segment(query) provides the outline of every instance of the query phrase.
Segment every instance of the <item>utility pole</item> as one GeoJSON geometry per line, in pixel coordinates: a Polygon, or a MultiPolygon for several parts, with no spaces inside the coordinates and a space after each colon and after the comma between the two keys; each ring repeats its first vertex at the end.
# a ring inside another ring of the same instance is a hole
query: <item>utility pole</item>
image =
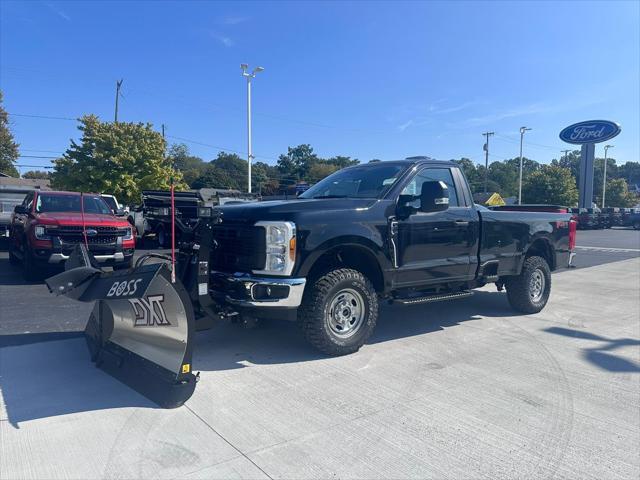
{"type": "Polygon", "coordinates": [[[484,189],[484,193],[488,193],[488,169],[489,147],[489,137],[495,134],[495,132],[486,132],[481,135],[486,136],[486,140],[483,148],[485,152],[485,168],[484,189]]]}
{"type": "Polygon", "coordinates": [[[165,139],[165,124],[161,124],[161,130],[163,139],[165,139]]]}
{"type": "Polygon", "coordinates": [[[247,123],[248,145],[248,193],[251,193],[252,189],[251,184],[251,165],[253,157],[252,152],[252,139],[251,106],[251,82],[254,77],[255,79],[256,74],[264,70],[264,67],[257,67],[250,73],[248,72],[249,64],[241,64],[242,75],[247,79],[247,123]]]}
{"type": "Polygon", "coordinates": [[[564,156],[565,160],[568,160],[568,153],[572,151],[569,149],[566,150],[561,150],[561,153],[564,153],[564,156]]]}
{"type": "Polygon", "coordinates": [[[118,109],[119,105],[120,89],[123,82],[123,79],[122,79],[116,82],[116,87],[115,108],[115,123],[119,122],[118,121],[118,109]]]}
{"type": "Polygon", "coordinates": [[[522,189],[523,167],[523,138],[526,131],[530,130],[532,129],[524,126],[520,128],[520,150],[519,173],[519,183],[518,204],[521,205],[522,195],[522,189]]]}
{"type": "Polygon", "coordinates": [[[615,147],[612,145],[605,145],[604,148],[604,157],[603,178],[603,182],[602,203],[602,207],[604,210],[605,206],[605,199],[606,187],[607,165],[607,159],[608,149],[615,147]]]}

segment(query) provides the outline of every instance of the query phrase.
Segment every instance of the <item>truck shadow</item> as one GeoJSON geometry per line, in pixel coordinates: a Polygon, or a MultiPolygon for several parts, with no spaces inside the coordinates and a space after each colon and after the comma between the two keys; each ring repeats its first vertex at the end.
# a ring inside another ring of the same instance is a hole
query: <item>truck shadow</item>
{"type": "MultiPolygon", "coordinates": [[[[254,330],[245,330],[235,325],[221,324],[211,330],[199,333],[196,340],[194,363],[199,369],[216,371],[241,368],[251,365],[286,363],[312,361],[328,357],[318,352],[306,342],[299,328],[289,322],[273,320],[267,322],[254,330]]],[[[420,335],[456,326],[462,323],[477,320],[483,317],[500,317],[517,315],[509,305],[503,293],[479,291],[471,298],[425,305],[385,305],[381,307],[378,322],[374,333],[367,343],[374,344],[420,335]]]]}
{"type": "Polygon", "coordinates": [[[624,338],[613,339],[594,334],[587,332],[559,327],[549,327],[543,331],[558,335],[585,340],[592,342],[599,342],[594,346],[583,348],[583,357],[588,361],[606,371],[620,373],[640,373],[640,363],[635,362],[610,353],[609,352],[625,347],[640,346],[640,339],[624,338]]]}
{"type": "MultiPolygon", "coordinates": [[[[16,428],[20,428],[20,423],[36,419],[89,411],[130,407],[158,408],[155,404],[91,364],[87,347],[80,332],[12,335],[0,337],[0,390],[5,405],[0,404],[0,421],[5,417],[16,428]]],[[[193,364],[197,371],[222,371],[242,368],[252,365],[277,364],[316,361],[327,357],[313,349],[304,339],[296,325],[288,322],[272,321],[252,331],[229,323],[218,323],[213,329],[196,334],[193,364]]],[[[386,306],[382,308],[376,331],[369,344],[384,342],[394,339],[419,335],[451,327],[486,316],[513,315],[503,295],[479,291],[473,298],[440,304],[417,306],[386,306]]],[[[201,381],[206,381],[213,377],[206,377],[201,381]]]]}
{"type": "Polygon", "coordinates": [[[5,253],[0,260],[0,285],[27,285],[40,284],[44,283],[45,276],[53,275],[59,272],[59,270],[51,269],[47,270],[47,273],[43,275],[43,280],[31,281],[25,281],[21,265],[11,265],[8,259],[8,253],[5,253]]]}

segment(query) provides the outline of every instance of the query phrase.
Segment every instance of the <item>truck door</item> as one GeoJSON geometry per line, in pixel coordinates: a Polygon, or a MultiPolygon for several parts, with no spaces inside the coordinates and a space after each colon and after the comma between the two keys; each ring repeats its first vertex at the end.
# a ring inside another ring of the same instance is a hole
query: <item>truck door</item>
{"type": "MultiPolygon", "coordinates": [[[[479,228],[477,215],[462,190],[456,183],[451,168],[445,167],[428,166],[417,172],[402,191],[403,195],[420,195],[423,181],[442,181],[448,186],[449,200],[449,208],[445,211],[428,213],[417,212],[404,219],[398,219],[398,273],[396,277],[396,286],[407,286],[450,281],[468,280],[475,274],[478,234],[479,228]]],[[[419,199],[412,206],[419,207],[419,199]]]]}

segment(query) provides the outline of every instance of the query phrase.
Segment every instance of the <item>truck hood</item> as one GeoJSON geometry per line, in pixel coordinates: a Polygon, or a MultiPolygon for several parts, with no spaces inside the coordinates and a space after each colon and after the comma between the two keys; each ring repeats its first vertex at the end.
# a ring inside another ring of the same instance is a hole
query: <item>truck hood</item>
{"type": "MultiPolygon", "coordinates": [[[[82,216],[80,213],[70,212],[51,212],[47,213],[38,213],[36,219],[43,224],[75,226],[82,225],[82,216]]],[[[84,222],[86,225],[99,226],[105,226],[122,227],[129,226],[129,224],[126,220],[120,219],[110,215],[102,214],[90,214],[86,213],[84,216],[84,222]]]]}
{"type": "Polygon", "coordinates": [[[217,209],[222,212],[222,223],[229,222],[251,224],[263,220],[294,220],[309,214],[314,214],[321,211],[326,212],[353,211],[359,209],[367,209],[376,203],[377,199],[338,198],[340,199],[304,199],[269,201],[222,206],[217,209]]]}

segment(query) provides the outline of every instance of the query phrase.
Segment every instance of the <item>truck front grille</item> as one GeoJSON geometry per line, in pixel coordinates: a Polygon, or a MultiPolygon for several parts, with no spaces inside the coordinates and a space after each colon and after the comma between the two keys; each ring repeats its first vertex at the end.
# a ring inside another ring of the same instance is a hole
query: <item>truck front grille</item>
{"type": "MultiPolygon", "coordinates": [[[[85,230],[95,230],[98,234],[93,236],[87,235],[87,241],[89,244],[102,245],[116,244],[118,238],[126,235],[128,229],[109,226],[95,226],[87,225],[85,230]]],[[[84,242],[84,237],[82,231],[82,226],[57,226],[59,227],[47,228],[47,235],[59,237],[61,244],[69,244],[73,245],[84,242]]]]}
{"type": "Polygon", "coordinates": [[[266,243],[264,230],[262,227],[238,225],[217,225],[213,227],[214,244],[211,250],[210,266],[214,270],[225,272],[247,272],[264,269],[266,254],[266,243]]]}
{"type": "MultiPolygon", "coordinates": [[[[118,237],[114,235],[99,235],[94,237],[87,236],[87,242],[90,244],[115,244],[118,237]]],[[[61,243],[66,244],[75,244],[84,243],[84,239],[82,235],[67,235],[63,236],[60,236],[61,243]]]]}

